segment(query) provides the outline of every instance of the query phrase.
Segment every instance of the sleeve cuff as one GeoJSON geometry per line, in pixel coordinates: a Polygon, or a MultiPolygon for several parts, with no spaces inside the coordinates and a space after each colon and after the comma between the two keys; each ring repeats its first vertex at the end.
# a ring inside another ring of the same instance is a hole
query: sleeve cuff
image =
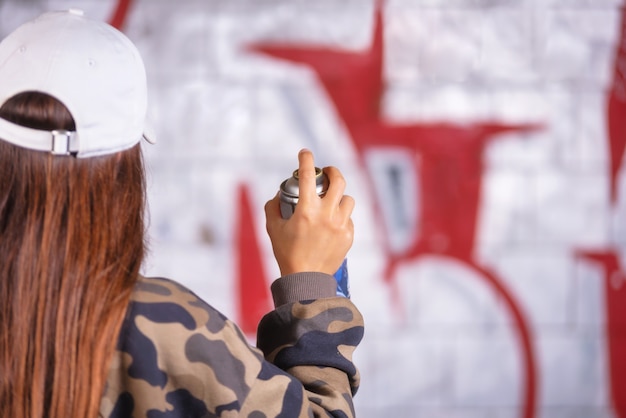
{"type": "Polygon", "coordinates": [[[315,272],[303,272],[288,275],[280,278],[272,283],[271,287],[275,308],[285,304],[299,301],[333,297],[336,296],[337,283],[332,275],[315,272]]]}

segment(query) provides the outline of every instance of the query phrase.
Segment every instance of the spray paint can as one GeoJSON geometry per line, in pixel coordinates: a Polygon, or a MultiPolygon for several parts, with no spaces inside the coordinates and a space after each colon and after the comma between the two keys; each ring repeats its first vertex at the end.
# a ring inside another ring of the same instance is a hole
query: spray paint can
{"type": "MultiPolygon", "coordinates": [[[[299,194],[299,183],[298,170],[295,170],[290,178],[283,181],[280,186],[279,195],[281,216],[285,219],[289,219],[295,211],[295,207],[298,202],[299,194]]],[[[343,263],[333,276],[337,282],[337,296],[350,297],[349,289],[347,263],[347,259],[344,259],[343,263]]],[[[329,182],[327,177],[321,168],[315,167],[316,191],[318,196],[323,197],[326,193],[329,182]]]]}

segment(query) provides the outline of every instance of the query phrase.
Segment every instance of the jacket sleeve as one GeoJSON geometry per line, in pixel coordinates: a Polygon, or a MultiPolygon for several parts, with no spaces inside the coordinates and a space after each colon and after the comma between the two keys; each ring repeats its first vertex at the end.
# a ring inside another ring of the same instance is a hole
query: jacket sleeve
{"type": "Polygon", "coordinates": [[[363,319],[360,313],[349,299],[342,297],[336,297],[336,282],[332,276],[319,273],[298,273],[280,279],[273,284],[272,288],[276,309],[265,316],[259,324],[257,336],[257,345],[262,350],[267,361],[297,379],[304,389],[302,404],[307,416],[354,417],[352,398],[359,387],[359,373],[352,360],[352,354],[364,335],[363,319]]]}

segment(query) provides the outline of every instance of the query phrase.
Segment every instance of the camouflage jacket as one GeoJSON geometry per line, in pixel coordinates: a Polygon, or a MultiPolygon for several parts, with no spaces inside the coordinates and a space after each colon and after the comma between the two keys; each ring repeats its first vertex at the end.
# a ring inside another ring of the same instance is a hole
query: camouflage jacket
{"type": "Polygon", "coordinates": [[[265,316],[259,324],[256,349],[249,345],[245,337],[236,325],[185,287],[173,281],[157,278],[142,278],[132,297],[109,372],[100,410],[101,417],[167,417],[171,418],[194,417],[351,417],[355,416],[352,399],[359,385],[359,374],[352,361],[352,354],[363,335],[362,316],[348,298],[334,297],[336,284],[332,276],[313,273],[301,273],[276,280],[272,287],[276,309],[265,316]]]}

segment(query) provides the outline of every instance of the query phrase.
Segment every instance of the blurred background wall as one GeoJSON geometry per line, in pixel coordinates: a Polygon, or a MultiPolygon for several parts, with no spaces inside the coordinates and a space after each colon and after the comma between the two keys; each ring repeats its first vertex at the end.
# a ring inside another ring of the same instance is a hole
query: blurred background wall
{"type": "Polygon", "coordinates": [[[348,256],[352,296],[366,318],[366,337],[356,353],[363,384],[355,400],[359,417],[551,418],[626,417],[626,276],[622,267],[626,242],[626,189],[622,159],[626,142],[626,57],[622,2],[615,0],[163,0],[0,0],[0,31],[3,36],[24,21],[50,9],[82,8],[88,16],[108,21],[121,29],[137,44],[146,61],[151,92],[151,119],[160,143],[144,148],[149,169],[150,253],[144,273],[178,279],[237,322],[254,342],[255,324],[270,305],[267,287],[278,274],[265,233],[263,206],[297,165],[297,151],[304,147],[314,150],[318,166],[340,166],[348,181],[347,193],[357,198],[355,243],[348,256]]]}

